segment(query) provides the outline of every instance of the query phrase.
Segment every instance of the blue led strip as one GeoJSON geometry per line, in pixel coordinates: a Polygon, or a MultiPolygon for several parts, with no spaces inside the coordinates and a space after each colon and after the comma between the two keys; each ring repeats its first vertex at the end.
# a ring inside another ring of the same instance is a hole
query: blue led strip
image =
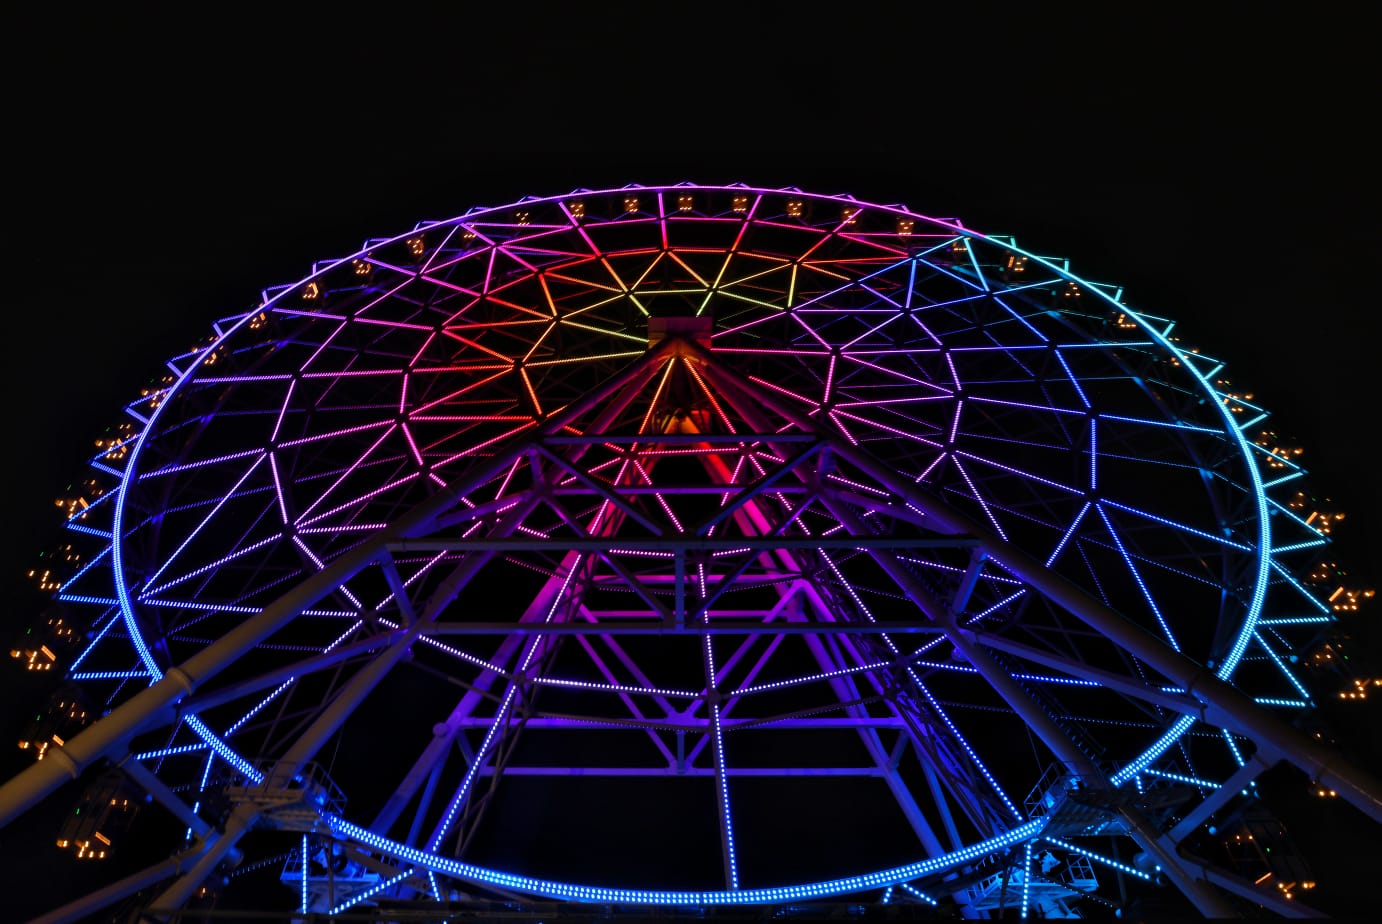
{"type": "Polygon", "coordinates": [[[1323,538],[1319,539],[1304,541],[1288,545],[1278,546],[1274,549],[1278,554],[1288,552],[1309,548],[1327,545],[1330,540],[1323,538]]]}
{"type": "MultiPolygon", "coordinates": [[[[906,883],[899,883],[898,886],[915,897],[933,906],[939,906],[938,901],[929,895],[917,889],[906,883]]],[[[1029,847],[1031,842],[1028,842],[1029,847]]]]}
{"type": "Polygon", "coordinates": [[[309,871],[309,844],[308,835],[304,833],[301,839],[300,897],[300,911],[305,914],[309,909],[308,875],[309,871]]]}
{"type": "Polygon", "coordinates": [[[1153,881],[1153,876],[1132,866],[1114,860],[1096,852],[1080,847],[1055,837],[1044,837],[1044,839],[1055,846],[1097,861],[1120,871],[1147,881],[1153,881]]]}
{"type": "Polygon", "coordinates": [[[394,886],[411,875],[412,870],[405,870],[368,888],[355,895],[331,909],[329,915],[336,915],[394,886]]]}
{"type": "Polygon", "coordinates": [[[1244,544],[1232,541],[1220,535],[1216,535],[1164,517],[1124,504],[1108,499],[1102,499],[1099,505],[1113,507],[1198,536],[1224,545],[1235,550],[1247,552],[1252,551],[1250,547],[1244,544]]]}
{"type": "MultiPolygon", "coordinates": [[[[214,754],[209,754],[205,762],[199,786],[198,791],[205,791],[210,772],[214,764],[214,754]]],[[[190,843],[194,833],[192,827],[188,826],[185,831],[185,841],[190,843]]],[[[200,810],[201,804],[200,800],[196,800],[191,808],[194,815],[200,810]]]]}
{"type": "MultiPolygon", "coordinates": [[[[1265,601],[1269,569],[1273,564],[1271,531],[1268,506],[1271,501],[1264,488],[1261,473],[1254,461],[1254,452],[1261,450],[1246,438],[1237,425],[1229,408],[1216,399],[1214,405],[1224,425],[1223,433],[1236,445],[1248,476],[1256,509],[1258,532],[1255,551],[1257,560],[1253,591],[1238,638],[1215,672],[1219,679],[1226,680],[1233,674],[1254,632],[1265,601]]],[[[1157,331],[1145,318],[1094,286],[1093,291],[1149,334],[1155,344],[1171,355],[1198,383],[1206,396],[1213,397],[1219,395],[1206,374],[1194,365],[1188,353],[1174,344],[1165,333],[1157,331]]],[[[1064,276],[1068,275],[1044,258],[1010,247],[1015,251],[1064,276]]],[[[1150,762],[1153,751],[1160,753],[1169,745],[1164,736],[1138,760],[1150,762]]],[[[1172,728],[1189,729],[1190,721],[1178,721],[1172,728]]],[[[1156,421],[1130,419],[1131,422],[1166,425],[1156,421]]],[[[1174,427],[1189,429],[1202,429],[1183,424],[1168,424],[1174,427]]],[[[1111,415],[1100,415],[1107,419],[1120,419],[1111,415]]]]}
{"type": "Polygon", "coordinates": [[[947,854],[874,872],[817,882],[767,888],[697,891],[639,890],[575,884],[511,874],[422,850],[381,836],[335,815],[325,813],[322,818],[336,836],[360,843],[389,856],[467,882],[493,886],[561,900],[664,905],[757,904],[844,894],[902,884],[955,867],[1038,836],[1047,822],[1045,818],[1028,821],[1004,833],[947,854]]]}
{"type": "Polygon", "coordinates": [[[1156,776],[1212,790],[1217,790],[1221,784],[1206,780],[1177,773],[1146,768],[1142,772],[1148,775],[1156,776]]]}
{"type": "Polygon", "coordinates": [[[1332,612],[1328,605],[1319,600],[1317,596],[1305,587],[1283,566],[1274,560],[1272,563],[1273,567],[1282,577],[1305,597],[1307,601],[1322,613],[1331,615],[1332,620],[1332,612]]]}
{"type": "Polygon", "coordinates": [[[1029,914],[1030,885],[1032,864],[1032,842],[1028,841],[1024,846],[1024,860],[1020,917],[1025,920],[1029,914]]]}
{"type": "MultiPolygon", "coordinates": [[[[707,702],[712,725],[716,780],[720,797],[725,843],[725,861],[730,888],[738,889],[738,874],[733,822],[731,813],[719,702],[707,702]]],[[[717,684],[711,636],[705,635],[703,641],[705,664],[709,690],[715,691],[717,684]]],[[[708,613],[702,620],[708,623],[708,613]]]]}
{"type": "Polygon", "coordinates": [[[1118,533],[1103,508],[1103,503],[1098,503],[1096,508],[1125,564],[1142,593],[1168,642],[1179,653],[1180,647],[1149,589],[1145,583],[1131,555],[1124,546],[1118,533]]]}
{"type": "Polygon", "coordinates": [[[1138,775],[1146,767],[1177,742],[1182,735],[1197,721],[1194,716],[1181,716],[1158,740],[1141,755],[1111,776],[1110,780],[1115,786],[1119,786],[1138,775]]]}
{"type": "Polygon", "coordinates": [[[1300,694],[1307,701],[1311,699],[1310,693],[1289,669],[1275,651],[1271,647],[1261,631],[1254,633],[1254,638],[1271,659],[1282,674],[1300,694]]]}

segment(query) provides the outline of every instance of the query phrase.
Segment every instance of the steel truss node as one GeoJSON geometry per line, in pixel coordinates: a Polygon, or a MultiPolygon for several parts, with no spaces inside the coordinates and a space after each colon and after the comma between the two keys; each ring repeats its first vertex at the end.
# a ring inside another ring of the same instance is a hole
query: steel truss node
{"type": "Polygon", "coordinates": [[[908,209],[798,191],[687,185],[587,191],[482,209],[373,242],[227,318],[128,406],[120,438],[103,445],[68,522],[80,553],[53,596],[81,637],[50,660],[104,717],[42,746],[44,757],[0,788],[2,825],[70,779],[114,765],[186,827],[170,858],[57,910],[56,921],[135,897],[150,909],[195,908],[215,882],[280,851],[269,908],[338,913],[388,902],[522,901],[713,907],[819,901],[923,902],[983,917],[1014,907],[1052,917],[1118,901],[1122,883],[1166,878],[1204,915],[1307,910],[1285,891],[1205,854],[1207,830],[1248,806],[1263,772],[1285,761],[1379,821],[1379,783],[1293,724],[1321,695],[1298,657],[1335,618],[1307,574],[1328,538],[1287,503],[1300,467],[1255,436],[1264,413],[1225,387],[1218,362],[1180,345],[1169,321],[1132,310],[1114,288],[1077,279],[1061,261],[908,209]]]}

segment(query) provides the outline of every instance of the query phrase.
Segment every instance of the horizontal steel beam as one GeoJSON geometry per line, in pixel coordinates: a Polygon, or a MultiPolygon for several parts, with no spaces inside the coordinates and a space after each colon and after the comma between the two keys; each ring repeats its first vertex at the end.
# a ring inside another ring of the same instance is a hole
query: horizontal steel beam
{"type": "Polygon", "coordinates": [[[549,445],[585,445],[651,443],[673,445],[727,444],[732,445],[759,443],[807,443],[820,441],[821,437],[815,433],[799,433],[681,434],[612,434],[595,433],[584,435],[561,434],[542,437],[539,442],[549,445]]]}
{"type": "Polygon", "coordinates": [[[545,636],[584,635],[626,636],[635,635],[679,635],[694,636],[717,635],[791,635],[917,633],[939,634],[941,630],[931,623],[920,618],[912,621],[883,621],[864,623],[804,623],[723,621],[714,623],[690,623],[680,626],[670,622],[569,623],[545,624],[509,622],[442,623],[424,627],[422,634],[429,636],[502,635],[541,635],[545,636]]]}
{"type": "MultiPolygon", "coordinates": [[[[525,776],[558,777],[692,777],[714,778],[718,773],[715,768],[630,767],[593,767],[587,768],[524,766],[506,766],[500,771],[504,777],[525,776]]],[[[724,772],[727,777],[814,778],[863,777],[882,777],[886,772],[876,766],[835,768],[831,767],[811,768],[767,767],[728,767],[724,772]]],[[[479,772],[481,776],[493,776],[496,771],[488,765],[479,772]]]]}
{"type": "MultiPolygon", "coordinates": [[[[732,495],[744,489],[758,487],[757,483],[724,483],[720,484],[666,484],[646,485],[602,484],[602,488],[622,496],[662,495],[671,496],[702,495],[732,495]]],[[[773,485],[767,493],[776,494],[803,494],[814,489],[802,484],[785,483],[773,485]]],[[[558,496],[588,496],[596,492],[588,487],[563,486],[551,490],[552,494],[558,496]]]]}
{"type": "Polygon", "coordinates": [[[392,552],[487,551],[503,553],[529,551],[581,551],[614,553],[627,552],[704,552],[763,551],[813,549],[916,549],[977,547],[979,541],[965,536],[941,537],[832,536],[730,537],[716,538],[680,533],[656,537],[635,538],[585,537],[535,537],[527,536],[487,539],[408,539],[392,541],[385,546],[392,552]]]}
{"type": "MultiPolygon", "coordinates": [[[[651,730],[668,731],[682,731],[696,735],[708,734],[713,730],[709,718],[692,722],[679,719],[657,720],[653,719],[612,721],[598,717],[511,717],[505,724],[513,728],[522,728],[526,731],[544,730],[597,729],[604,731],[626,731],[644,734],[651,730]]],[[[908,725],[902,718],[893,716],[846,718],[830,718],[808,716],[797,718],[769,719],[747,719],[723,722],[720,730],[726,734],[737,731],[857,731],[862,728],[883,729],[905,729],[908,725]]],[[[490,728],[494,723],[491,717],[473,716],[452,724],[459,728],[490,728]]],[[[733,691],[728,691],[725,696],[734,696],[733,691]]]]}

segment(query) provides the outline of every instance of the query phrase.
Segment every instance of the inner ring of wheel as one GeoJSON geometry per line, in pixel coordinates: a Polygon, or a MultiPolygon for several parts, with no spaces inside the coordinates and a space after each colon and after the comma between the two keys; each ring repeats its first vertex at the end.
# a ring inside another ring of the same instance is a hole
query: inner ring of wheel
{"type": "MultiPolygon", "coordinates": [[[[971,248],[987,247],[1028,261],[1028,268],[1039,268],[1051,279],[1084,287],[1085,294],[1103,302],[1103,311],[1122,315],[1168,359],[1185,356],[1170,340],[1097,287],[1083,282],[1059,267],[1003,241],[978,235],[952,224],[918,216],[901,208],[866,205],[842,198],[805,196],[791,191],[758,190],[739,187],[715,189],[673,187],[664,189],[615,190],[519,203],[492,210],[481,210],[450,223],[419,227],[427,233],[476,227],[502,217],[503,223],[521,227],[534,219],[517,216],[559,204],[570,214],[571,203],[656,196],[663,221],[674,220],[679,196],[721,197],[723,221],[744,220],[736,197],[747,197],[754,205],[772,198],[785,216],[793,212],[792,202],[809,201],[818,209],[839,208],[839,226],[845,230],[865,221],[888,230],[867,232],[898,237],[904,222],[908,223],[905,238],[921,239],[923,227],[936,237],[922,252],[930,252],[961,239],[971,248]]],[[[1250,464],[1242,466],[1251,480],[1251,495],[1261,532],[1250,556],[1256,563],[1253,590],[1227,650],[1206,653],[1216,657],[1215,674],[1227,679],[1237,666],[1261,610],[1269,552],[1265,496],[1255,468],[1250,464]]],[[[260,314],[277,312],[322,280],[359,261],[371,260],[388,247],[411,247],[417,232],[376,243],[347,258],[324,265],[302,281],[266,299],[264,305],[232,324],[202,352],[208,358],[227,345],[260,314]]],[[[126,577],[122,540],[117,538],[112,549],[120,607],[140,657],[153,679],[161,677],[167,664],[160,663],[144,634],[126,577]]],[[[751,900],[768,900],[768,895],[792,897],[852,891],[863,886],[915,877],[919,868],[894,867],[864,876],[766,891],[751,900]]],[[[1192,722],[1181,718],[1114,777],[1121,783],[1169,749],[1192,722]]],[[[695,894],[695,901],[731,901],[740,891],[710,892],[615,890],[630,900],[657,903],[682,903],[695,894]]],[[[434,866],[457,876],[502,884],[518,878],[461,864],[455,871],[456,861],[436,852],[423,852],[434,866]]],[[[203,365],[194,365],[168,390],[168,400],[154,412],[149,426],[133,449],[129,472],[135,472],[147,437],[156,431],[160,417],[186,383],[196,379],[203,365]]],[[[1008,841],[1008,835],[924,861],[925,871],[940,863],[958,862],[1032,835],[1026,825],[1013,829],[1023,834],[1008,841]]],[[[251,764],[198,720],[193,729],[234,766],[253,771],[251,764]]],[[[1216,400],[1212,402],[1223,423],[1220,432],[1245,460],[1251,453],[1242,434],[1216,400]]],[[[608,892],[594,887],[544,885],[538,880],[523,879],[533,891],[556,895],[591,896],[608,892]]],[[[897,249],[896,265],[915,259],[918,250],[909,240],[888,244],[897,249]]],[[[1185,370],[1207,398],[1214,399],[1214,391],[1196,369],[1187,365],[1185,370]]],[[[122,537],[123,495],[116,504],[114,536],[122,537]]],[[[389,850],[406,859],[417,851],[395,843],[389,850]]],[[[671,317],[694,316],[690,311],[669,313],[671,317]]],[[[655,220],[648,220],[644,227],[655,227],[655,220]]],[[[381,850],[390,842],[378,839],[381,850]]],[[[686,292],[677,292],[677,298],[685,300],[686,292]]]]}

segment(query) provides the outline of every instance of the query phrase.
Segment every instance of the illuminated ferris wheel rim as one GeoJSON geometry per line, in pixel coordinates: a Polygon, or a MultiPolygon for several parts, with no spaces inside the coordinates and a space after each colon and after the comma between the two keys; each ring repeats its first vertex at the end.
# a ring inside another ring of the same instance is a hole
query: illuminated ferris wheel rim
{"type": "MultiPolygon", "coordinates": [[[[811,193],[792,187],[780,189],[739,184],[719,186],[685,183],[663,186],[628,185],[601,189],[578,189],[563,195],[528,197],[501,206],[477,207],[451,219],[420,222],[411,229],[390,237],[370,240],[361,249],[338,259],[317,262],[312,272],[295,282],[265,290],[260,304],[240,317],[232,316],[216,338],[203,348],[198,360],[210,353],[257,317],[332,271],[367,257],[374,250],[404,241],[422,232],[461,227],[513,212],[514,208],[647,193],[689,195],[704,191],[751,196],[779,196],[818,201],[851,209],[886,213],[911,222],[921,222],[959,237],[967,238],[1015,253],[1062,279],[1080,285],[1132,321],[1164,351],[1175,358],[1193,378],[1207,400],[1214,404],[1224,425],[1223,432],[1233,440],[1250,480],[1259,531],[1255,551],[1256,566],[1249,607],[1230,652],[1215,668],[1216,677],[1230,679],[1238,665],[1260,617],[1272,560],[1270,502],[1243,432],[1209,380],[1168,336],[1170,327],[1159,329],[1140,313],[1121,302],[1108,286],[1084,280],[1053,260],[1022,249],[1015,241],[999,239],[964,227],[958,220],[937,218],[916,213],[901,204],[879,205],[849,196],[811,193]]],[[[120,607],[128,629],[136,639],[139,633],[121,563],[122,554],[124,491],[131,474],[137,474],[137,463],[147,437],[171,402],[161,401],[136,439],[115,508],[115,527],[112,548],[120,607]]],[[[169,400],[199,371],[201,361],[193,361],[167,390],[169,400]]],[[[1150,760],[1174,743],[1179,733],[1158,741],[1133,764],[1150,760]]],[[[142,659],[154,681],[163,673],[146,646],[137,642],[142,659]]],[[[675,219],[676,214],[664,209],[664,217],[675,219]]]]}
{"type": "MultiPolygon", "coordinates": [[[[1251,637],[1261,612],[1272,552],[1267,492],[1253,462],[1248,441],[1204,374],[1187,360],[1187,354],[1148,320],[1121,303],[1102,286],[1086,282],[1050,260],[1028,252],[1009,242],[979,234],[954,223],[913,213],[902,206],[880,206],[843,197],[804,193],[797,190],[736,186],[711,187],[680,185],[660,187],[631,186],[599,190],[579,190],[567,195],[528,199],[507,205],[474,210],[448,221],[426,222],[391,238],[372,241],[351,255],[316,266],[311,274],[265,297],[263,303],[219,329],[219,334],[197,357],[206,357],[263,312],[270,311],[307,285],[379,248],[405,241],[417,233],[462,227],[522,206],[563,203],[575,199],[638,194],[691,194],[705,191],[753,196],[788,196],[885,213],[932,226],[954,236],[982,242],[1022,255],[1061,279],[1080,284],[1135,323],[1168,355],[1180,359],[1207,399],[1214,403],[1228,435],[1247,464],[1260,532],[1254,551],[1256,570],[1252,599],[1229,656],[1214,668],[1220,680],[1231,677],[1251,637]]],[[[990,845],[976,845],[923,861],[921,866],[891,869],[826,883],[805,883],[779,889],[712,892],[613,890],[525,879],[526,889],[561,897],[601,896],[609,900],[669,903],[759,900],[834,894],[915,877],[918,871],[961,862],[996,846],[1035,836],[1040,830],[1029,823],[1013,830],[1023,833],[990,845]]],[[[111,550],[120,610],[153,684],[165,674],[141,635],[123,565],[124,506],[131,477],[138,477],[140,458],[146,442],[179,392],[196,378],[202,364],[195,360],[176,378],[134,442],[114,507],[115,530],[111,550]]],[[[520,877],[463,864],[435,852],[423,852],[433,868],[461,878],[518,886],[520,877]]],[[[1182,718],[1133,762],[1119,783],[1124,783],[1170,747],[1191,727],[1194,718],[1182,718]]],[[[191,727],[210,747],[235,766],[254,774],[253,766],[198,719],[191,727]]],[[[416,849],[393,844],[401,857],[416,849]]],[[[391,844],[382,838],[377,846],[388,848],[391,844]]],[[[342,820],[341,831],[354,828],[342,820]]]]}

